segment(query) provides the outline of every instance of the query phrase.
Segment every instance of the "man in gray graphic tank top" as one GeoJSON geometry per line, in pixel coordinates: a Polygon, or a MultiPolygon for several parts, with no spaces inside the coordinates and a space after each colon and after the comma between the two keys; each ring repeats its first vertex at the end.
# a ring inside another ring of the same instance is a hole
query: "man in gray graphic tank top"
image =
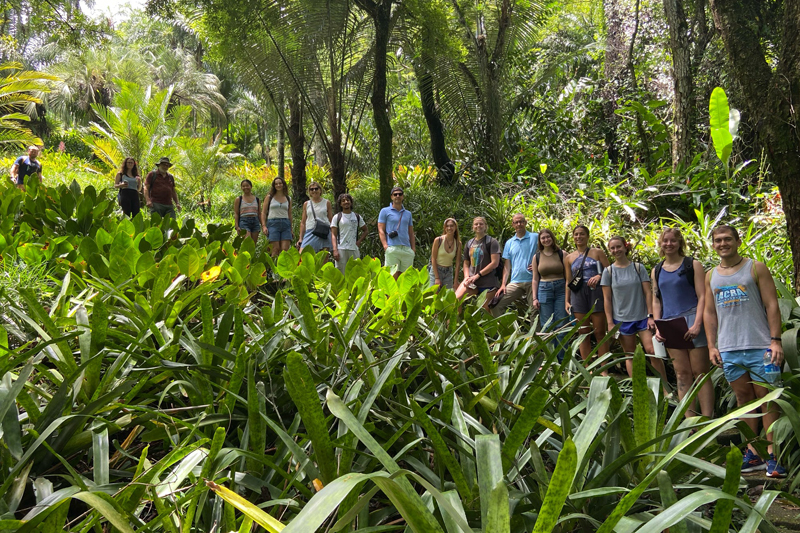
{"type": "MultiPolygon", "coordinates": [[[[769,383],[764,371],[764,355],[767,349],[772,349],[772,362],[781,368],[783,361],[783,351],[781,343],[781,320],[775,284],[765,264],[740,256],[738,250],[741,243],[738,233],[734,228],[722,225],[712,231],[713,248],[720,258],[720,264],[706,275],[706,298],[704,320],[711,362],[723,368],[725,377],[735,393],[738,405],[742,406],[767,394],[769,390],[765,385],[769,383]]],[[[778,464],[774,455],[772,441],[773,435],[770,430],[767,434],[769,458],[766,462],[758,456],[753,444],[748,444],[741,472],[749,472],[766,469],[768,477],[785,477],[787,471],[778,464]]],[[[769,429],[781,414],[777,405],[771,403],[762,407],[764,430],[769,429]]],[[[759,434],[758,418],[746,418],[746,422],[755,434],[759,434]]]]}

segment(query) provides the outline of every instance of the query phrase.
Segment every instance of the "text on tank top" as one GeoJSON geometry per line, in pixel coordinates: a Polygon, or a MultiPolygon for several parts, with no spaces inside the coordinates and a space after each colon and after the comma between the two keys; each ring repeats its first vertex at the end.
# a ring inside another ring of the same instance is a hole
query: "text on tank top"
{"type": "Polygon", "coordinates": [[[271,198],[269,206],[268,219],[289,219],[289,199],[287,198],[284,202],[280,202],[274,198],[271,198]]]}
{"type": "Polygon", "coordinates": [[[671,272],[663,268],[659,275],[658,282],[658,286],[662,299],[662,319],[668,319],[689,314],[692,310],[697,308],[698,302],[696,290],[694,286],[689,284],[687,276],[681,273],[683,269],[680,265],[675,271],[671,272]]]}
{"type": "Polygon", "coordinates": [[[328,200],[323,198],[319,203],[315,203],[311,200],[308,201],[306,205],[306,231],[308,232],[313,230],[316,226],[316,219],[328,221],[327,215],[328,213],[327,208],[328,200]],[[313,205],[313,211],[312,208],[312,203],[313,205]]]}
{"type": "Polygon", "coordinates": [[[770,330],[765,309],[757,283],[752,274],[753,264],[752,259],[747,259],[739,270],[729,275],[720,274],[719,267],[714,268],[711,275],[710,286],[716,309],[718,325],[717,332],[717,348],[722,352],[740,350],[765,349],[770,346],[770,330]]]}
{"type": "Polygon", "coordinates": [[[246,202],[243,196],[239,208],[240,217],[253,216],[258,216],[258,200],[255,196],[251,202],[246,202]]]}
{"type": "Polygon", "coordinates": [[[447,252],[445,244],[445,240],[442,236],[440,239],[439,247],[437,253],[436,262],[439,267],[452,267],[457,251],[457,246],[455,242],[453,242],[453,248],[451,252],[447,252]]]}
{"type": "MultiPolygon", "coordinates": [[[[537,268],[541,281],[552,281],[565,278],[565,270],[558,252],[554,252],[549,256],[543,251],[537,254],[537,268]]],[[[587,258],[588,263],[589,258],[587,258]]]]}

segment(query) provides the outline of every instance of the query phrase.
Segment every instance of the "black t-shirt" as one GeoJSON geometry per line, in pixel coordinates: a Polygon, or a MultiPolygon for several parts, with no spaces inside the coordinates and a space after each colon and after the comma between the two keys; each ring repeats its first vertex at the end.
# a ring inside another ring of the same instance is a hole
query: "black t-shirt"
{"type": "Polygon", "coordinates": [[[16,159],[14,164],[18,167],[17,184],[24,184],[24,179],[28,176],[38,176],[42,170],[42,166],[40,162],[36,160],[30,160],[29,156],[21,156],[16,159]]]}

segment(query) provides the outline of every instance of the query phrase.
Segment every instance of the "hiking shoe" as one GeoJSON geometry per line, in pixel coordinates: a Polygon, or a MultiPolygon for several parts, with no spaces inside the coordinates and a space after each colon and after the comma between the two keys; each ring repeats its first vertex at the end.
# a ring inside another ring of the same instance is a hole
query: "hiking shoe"
{"type": "Polygon", "coordinates": [[[748,448],[744,457],[741,472],[743,473],[752,472],[765,469],[766,467],[765,463],[759,456],[754,453],[748,448]]]}
{"type": "Polygon", "coordinates": [[[781,466],[777,462],[773,454],[771,453],[767,462],[767,471],[766,476],[772,478],[782,478],[786,477],[786,470],[781,466]]]}

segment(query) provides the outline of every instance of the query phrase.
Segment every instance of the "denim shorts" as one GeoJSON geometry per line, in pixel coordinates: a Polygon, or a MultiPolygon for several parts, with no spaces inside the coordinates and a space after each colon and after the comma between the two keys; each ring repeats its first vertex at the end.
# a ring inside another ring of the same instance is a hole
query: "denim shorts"
{"type": "MultiPolygon", "coordinates": [[[[648,320],[647,318],[637,321],[622,322],[619,331],[620,335],[629,336],[634,336],[643,331],[648,329],[648,320]]],[[[620,322],[615,320],[614,323],[616,324],[620,324],[620,322]]]]}
{"type": "Polygon", "coordinates": [[[766,349],[751,349],[749,350],[740,350],[721,352],[721,356],[723,363],[723,369],[726,380],[730,383],[742,377],[746,372],[750,374],[751,381],[763,383],[769,383],[765,377],[763,360],[766,349]]]}
{"type": "MultiPolygon", "coordinates": [[[[445,267],[437,267],[441,286],[452,289],[453,285],[454,266],[445,267]]],[[[436,277],[433,272],[433,268],[430,262],[428,266],[429,276],[429,283],[432,287],[434,285],[436,277]]]]}
{"type": "Polygon", "coordinates": [[[259,232],[261,229],[261,225],[259,220],[257,216],[244,216],[239,218],[239,226],[240,228],[249,232],[259,232]]]}
{"type": "Polygon", "coordinates": [[[291,226],[288,218],[276,218],[274,219],[267,219],[268,238],[270,242],[287,241],[292,241],[292,235],[291,226]]]}

